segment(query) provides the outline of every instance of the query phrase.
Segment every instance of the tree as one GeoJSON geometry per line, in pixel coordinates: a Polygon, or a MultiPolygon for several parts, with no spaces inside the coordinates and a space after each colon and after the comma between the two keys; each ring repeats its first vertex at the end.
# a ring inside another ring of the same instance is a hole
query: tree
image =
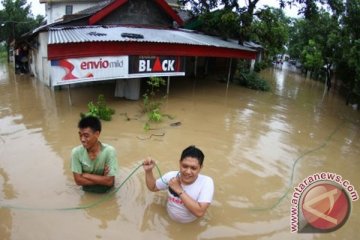
{"type": "Polygon", "coordinates": [[[190,5],[191,10],[194,15],[197,16],[201,14],[207,13],[211,11],[210,10],[217,8],[218,4],[219,3],[215,0],[179,0],[179,3],[184,6],[185,5],[190,5]]]}
{"type": "Polygon", "coordinates": [[[307,44],[303,49],[301,56],[302,61],[305,68],[306,69],[316,73],[318,73],[324,64],[322,54],[320,50],[320,46],[315,40],[311,39],[310,39],[307,44]]]}
{"type": "Polygon", "coordinates": [[[237,9],[237,11],[240,15],[240,23],[241,21],[240,29],[240,33],[239,42],[242,43],[245,41],[246,41],[250,40],[251,32],[251,28],[254,18],[254,14],[256,7],[256,6],[259,1],[260,0],[248,0],[248,6],[237,9]]]}
{"type": "Polygon", "coordinates": [[[290,19],[286,17],[284,13],[281,9],[277,9],[269,7],[259,10],[256,14],[256,18],[252,25],[252,29],[250,39],[254,41],[260,42],[267,51],[269,56],[273,56],[277,54],[285,51],[284,47],[288,44],[289,30],[289,25],[290,19]]]}
{"type": "Polygon", "coordinates": [[[240,19],[237,13],[227,9],[223,9],[221,10],[217,10],[212,12],[208,12],[203,14],[198,17],[198,30],[206,33],[212,35],[220,36],[224,39],[232,38],[237,39],[239,36],[239,31],[240,19]]]}
{"type": "Polygon", "coordinates": [[[347,103],[356,103],[360,104],[360,27],[359,23],[360,19],[360,0],[347,0],[345,4],[345,11],[343,19],[343,26],[342,36],[340,44],[343,51],[341,55],[342,57],[338,63],[339,67],[339,74],[344,83],[345,87],[345,91],[347,103]]]}
{"type": "Polygon", "coordinates": [[[291,6],[295,5],[299,6],[299,15],[302,15],[308,20],[312,19],[317,16],[318,13],[321,7],[325,5],[329,7],[329,11],[330,9],[335,15],[339,15],[344,9],[343,0],[280,0],[279,3],[280,3],[280,7],[283,8],[287,5],[291,6]]]}
{"type": "Polygon", "coordinates": [[[330,78],[331,80],[331,70],[336,62],[341,58],[341,51],[344,50],[340,48],[339,42],[341,42],[342,34],[339,22],[340,17],[336,14],[332,15],[324,10],[320,10],[311,20],[304,19],[296,20],[290,31],[289,52],[291,56],[301,60],[305,69],[311,71],[314,77],[318,77],[321,72],[325,73],[328,88],[330,89],[331,85],[330,78]]]}
{"type": "Polygon", "coordinates": [[[1,3],[5,9],[0,10],[0,42],[5,41],[8,51],[11,42],[16,39],[20,38],[24,34],[37,27],[43,22],[44,16],[38,15],[35,19],[30,11],[31,5],[27,4],[26,0],[2,0],[1,3]]]}
{"type": "MultiPolygon", "coordinates": [[[[207,15],[207,20],[210,16],[210,18],[216,18],[221,21],[225,20],[226,24],[231,24],[231,28],[233,28],[232,24],[236,24],[236,34],[240,43],[250,40],[251,30],[251,26],[253,22],[256,6],[259,0],[247,0],[247,6],[242,7],[239,5],[237,0],[179,0],[181,4],[190,6],[192,13],[196,16],[207,15]],[[223,16],[219,18],[217,14],[213,15],[211,13],[212,10],[221,8],[225,12],[218,13],[223,16]],[[229,12],[233,12],[237,14],[236,18],[229,12]]],[[[211,24],[212,25],[220,25],[222,22],[211,24]]]]}

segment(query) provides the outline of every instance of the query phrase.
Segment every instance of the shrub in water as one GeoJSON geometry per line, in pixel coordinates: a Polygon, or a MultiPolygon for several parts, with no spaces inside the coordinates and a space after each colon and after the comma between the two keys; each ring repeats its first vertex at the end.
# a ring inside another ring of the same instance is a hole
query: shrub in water
{"type": "Polygon", "coordinates": [[[268,82],[261,78],[255,73],[253,72],[249,72],[251,73],[243,73],[239,74],[241,75],[239,79],[239,84],[246,87],[251,89],[264,91],[268,91],[270,90],[270,86],[268,82]]]}
{"type": "Polygon", "coordinates": [[[91,100],[88,104],[88,112],[84,114],[85,113],[81,113],[81,117],[92,115],[91,116],[99,117],[98,118],[106,121],[110,121],[112,117],[112,116],[115,112],[115,110],[107,106],[104,95],[103,96],[102,94],[98,96],[98,99],[96,103],[94,104],[91,100]]]}

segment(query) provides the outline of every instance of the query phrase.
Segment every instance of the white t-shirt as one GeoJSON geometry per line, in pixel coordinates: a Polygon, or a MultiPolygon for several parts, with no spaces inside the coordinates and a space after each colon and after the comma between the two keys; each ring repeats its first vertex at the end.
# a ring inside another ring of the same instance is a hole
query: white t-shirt
{"type": "MultiPolygon", "coordinates": [[[[214,191],[214,184],[212,178],[204,175],[199,174],[195,182],[189,185],[180,184],[183,189],[191,198],[200,203],[211,203],[213,197],[214,191]]],[[[171,194],[169,190],[168,190],[168,194],[167,209],[169,216],[174,220],[178,222],[185,223],[189,222],[194,221],[197,217],[190,212],[184,205],[180,197],[177,197],[171,194]]],[[[156,180],[156,187],[160,190],[164,190],[169,188],[167,184],[171,178],[175,177],[180,172],[176,171],[172,171],[165,174],[160,178],[156,180]]]]}

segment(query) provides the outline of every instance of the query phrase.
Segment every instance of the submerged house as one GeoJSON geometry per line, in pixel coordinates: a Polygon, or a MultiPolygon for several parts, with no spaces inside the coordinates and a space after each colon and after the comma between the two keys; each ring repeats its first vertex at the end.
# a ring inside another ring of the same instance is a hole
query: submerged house
{"type": "Polygon", "coordinates": [[[247,59],[255,61],[256,57],[256,50],[211,36],[181,28],[184,22],[177,12],[178,7],[174,1],[156,0],[109,0],[101,1],[40,0],[41,3],[45,3],[47,18],[47,24],[36,29],[28,36],[28,42],[31,42],[31,71],[37,79],[50,87],[96,81],[116,80],[115,95],[121,97],[125,96],[130,99],[137,99],[139,95],[141,78],[156,76],[168,77],[173,76],[184,76],[191,73],[196,75],[198,65],[203,64],[208,69],[209,59],[229,59],[231,64],[231,59],[247,59]]]}

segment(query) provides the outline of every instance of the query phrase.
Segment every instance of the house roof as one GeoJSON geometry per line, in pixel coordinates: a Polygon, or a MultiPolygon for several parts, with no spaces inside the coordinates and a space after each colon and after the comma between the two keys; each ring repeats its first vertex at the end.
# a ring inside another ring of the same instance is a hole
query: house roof
{"type": "Polygon", "coordinates": [[[48,44],[63,44],[70,43],[93,42],[127,42],[131,41],[147,43],[147,42],[179,44],[202,45],[235,49],[254,51],[254,50],[232,42],[223,40],[217,37],[207,35],[184,29],[160,29],[124,26],[88,26],[84,27],[68,27],[58,28],[54,27],[49,30],[49,37],[48,44]]]}
{"type": "MultiPolygon", "coordinates": [[[[233,42],[223,40],[217,37],[207,35],[184,29],[152,28],[136,25],[132,26],[116,25],[116,23],[109,25],[95,25],[101,20],[131,0],[105,0],[95,6],[77,13],[77,19],[70,19],[44,26],[33,31],[33,35],[40,31],[48,31],[48,58],[51,60],[55,59],[74,58],[97,56],[143,55],[176,56],[198,56],[252,59],[256,59],[256,51],[233,42]],[[80,23],[83,26],[73,26],[76,22],[80,23]],[[84,23],[88,22],[88,25],[83,25],[84,23]]],[[[165,0],[152,0],[157,4],[175,21],[182,25],[181,19],[165,0]]]]}
{"type": "MultiPolygon", "coordinates": [[[[46,24],[42,25],[35,29],[28,34],[36,34],[41,31],[46,31],[53,27],[58,26],[62,27],[72,23],[75,21],[83,19],[88,19],[89,25],[96,25],[97,22],[104,18],[109,14],[129,1],[130,0],[105,0],[100,2],[93,6],[70,15],[64,15],[63,20],[55,22],[50,24],[46,24]]],[[[179,27],[183,25],[183,19],[185,20],[190,17],[180,10],[179,14],[168,5],[167,1],[163,0],[154,0],[154,2],[158,4],[167,14],[171,18],[178,23],[179,27]]]]}
{"type": "MultiPolygon", "coordinates": [[[[225,41],[219,38],[198,33],[182,29],[159,29],[122,26],[87,26],[85,27],[68,27],[60,28],[54,27],[49,29],[49,37],[48,41],[49,47],[49,58],[68,57],[72,54],[71,52],[82,46],[101,46],[105,49],[93,49],[87,54],[124,54],[131,55],[142,54],[150,55],[152,54],[188,56],[199,56],[228,57],[254,59],[257,52],[251,49],[229,41],[225,41]],[[106,47],[111,46],[116,48],[117,50],[107,52],[106,47]],[[70,50],[71,46],[75,49],[70,50]],[[129,47],[128,50],[125,46],[129,47]]],[[[82,56],[88,53],[84,52],[82,56]]]]}
{"type": "Polygon", "coordinates": [[[245,41],[243,45],[250,48],[257,49],[263,49],[265,48],[261,45],[251,41],[245,41]]]}

